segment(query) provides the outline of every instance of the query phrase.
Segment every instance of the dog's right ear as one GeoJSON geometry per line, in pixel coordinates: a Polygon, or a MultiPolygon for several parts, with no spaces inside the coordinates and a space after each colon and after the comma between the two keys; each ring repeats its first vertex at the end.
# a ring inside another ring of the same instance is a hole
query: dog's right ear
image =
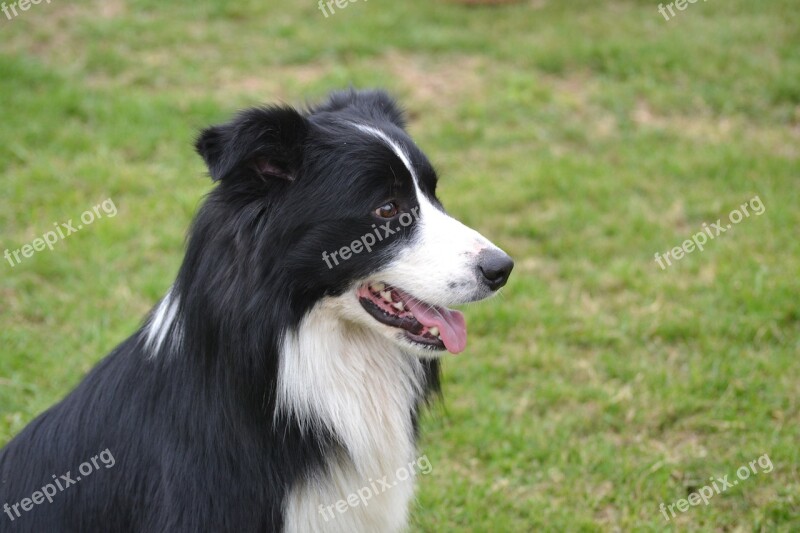
{"type": "Polygon", "coordinates": [[[195,143],[196,150],[203,158],[214,181],[251,178],[266,179],[276,178],[291,181],[295,179],[302,163],[303,146],[308,130],[308,123],[304,117],[294,109],[289,107],[267,107],[250,109],[242,112],[231,121],[225,124],[210,127],[202,131],[195,143]]]}

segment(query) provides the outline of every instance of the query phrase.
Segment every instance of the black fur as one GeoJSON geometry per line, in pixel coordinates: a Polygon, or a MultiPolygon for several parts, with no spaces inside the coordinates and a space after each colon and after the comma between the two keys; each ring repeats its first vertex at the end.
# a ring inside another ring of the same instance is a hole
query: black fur
{"type": "MultiPolygon", "coordinates": [[[[68,471],[75,479],[79,465],[108,448],[116,462],[112,468],[101,467],[90,476],[13,520],[0,509],[0,531],[61,532],[220,532],[280,531],[284,522],[282,501],[296,480],[343,453],[333,437],[318,430],[301,434],[297,419],[274,418],[279,342],[324,295],[335,295],[381,266],[391,255],[391,248],[414,232],[414,224],[381,243],[373,254],[358,256],[332,270],[320,259],[322,250],[335,250],[369,231],[372,211],[391,195],[412,208],[415,196],[409,174],[389,149],[350,126],[351,121],[364,122],[405,137],[403,113],[389,96],[378,91],[334,93],[325,104],[302,111],[278,106],[246,110],[229,123],[204,130],[195,144],[217,185],[198,212],[190,232],[186,254],[171,293],[179,297],[178,316],[158,354],[145,347],[146,325],[115,349],[60,403],[37,418],[0,452],[0,505],[17,503],[68,471]]],[[[420,174],[421,188],[433,198],[436,176],[424,155],[416,149],[410,154],[420,174]]],[[[438,390],[439,363],[426,362],[428,394],[438,390]]],[[[416,423],[419,406],[410,414],[416,423]]]]}

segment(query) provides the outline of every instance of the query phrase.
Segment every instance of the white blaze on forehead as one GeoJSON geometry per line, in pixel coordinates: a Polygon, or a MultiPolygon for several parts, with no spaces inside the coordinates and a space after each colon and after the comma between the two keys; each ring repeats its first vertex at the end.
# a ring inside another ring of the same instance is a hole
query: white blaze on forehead
{"type": "Polygon", "coordinates": [[[410,160],[408,153],[394,140],[386,133],[374,127],[362,124],[354,124],[355,127],[361,131],[376,137],[383,141],[395,154],[403,163],[413,178],[415,187],[419,194],[419,188],[417,183],[418,179],[410,160]]]}

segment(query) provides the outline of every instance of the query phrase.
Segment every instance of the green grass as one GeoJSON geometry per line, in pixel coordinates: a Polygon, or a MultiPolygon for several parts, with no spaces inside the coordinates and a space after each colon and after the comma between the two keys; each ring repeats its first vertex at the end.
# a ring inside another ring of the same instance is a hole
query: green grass
{"type": "Polygon", "coordinates": [[[239,1],[225,6],[207,2],[141,0],[73,3],[56,0],[33,6],[11,22],[0,16],[0,224],[3,248],[15,249],[110,196],[119,210],[16,266],[0,264],[0,444],[71,389],[99,359],[134,330],[177,273],[186,228],[210,183],[190,144],[198,129],[246,105],[278,101],[301,103],[347,85],[387,87],[405,102],[412,118],[411,131],[443,176],[439,193],[451,212],[513,254],[517,267],[502,297],[466,310],[471,336],[467,353],[445,361],[445,401],[425,417],[421,447],[434,469],[421,479],[413,531],[795,531],[800,529],[800,116],[800,13],[792,0],[696,2],[667,23],[653,1],[534,0],[508,7],[470,8],[431,0],[358,2],[326,19],[312,2],[239,1]],[[657,509],[767,453],[775,470],[754,476],[667,524],[657,509]],[[766,208],[662,272],[653,259],[758,194],[766,208]]]}

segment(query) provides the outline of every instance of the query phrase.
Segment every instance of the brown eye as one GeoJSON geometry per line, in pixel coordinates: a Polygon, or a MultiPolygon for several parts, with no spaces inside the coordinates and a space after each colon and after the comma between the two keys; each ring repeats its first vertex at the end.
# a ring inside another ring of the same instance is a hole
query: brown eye
{"type": "Polygon", "coordinates": [[[392,218],[398,214],[398,208],[395,202],[388,202],[374,211],[376,215],[382,218],[392,218]]]}

